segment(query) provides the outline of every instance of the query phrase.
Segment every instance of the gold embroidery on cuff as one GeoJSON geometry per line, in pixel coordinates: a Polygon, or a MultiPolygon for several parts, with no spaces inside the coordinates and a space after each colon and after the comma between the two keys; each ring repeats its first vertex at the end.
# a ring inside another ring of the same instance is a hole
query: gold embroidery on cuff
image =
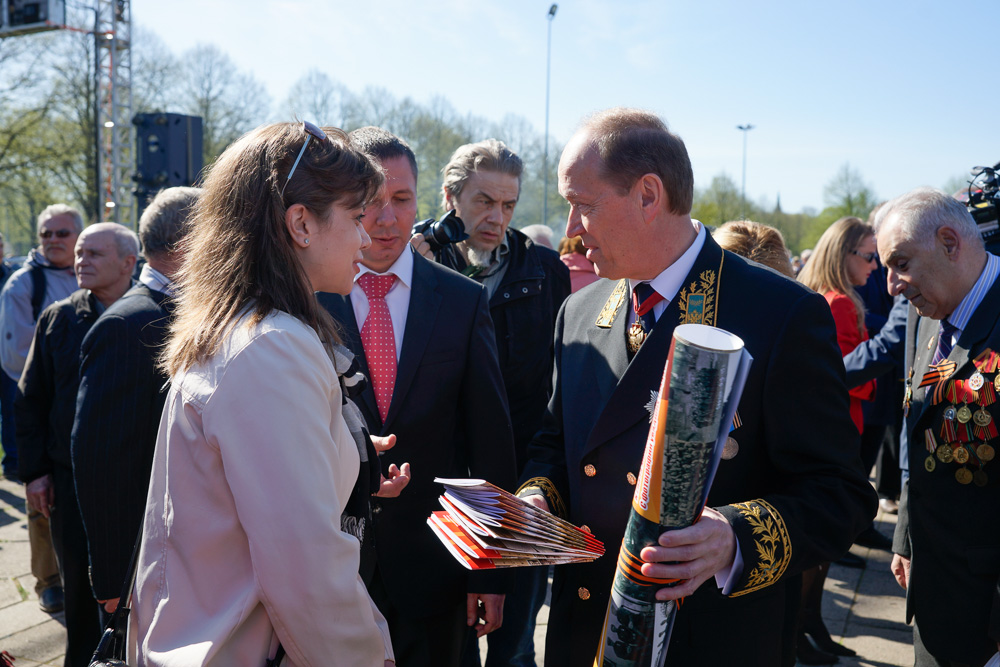
{"type": "MultiPolygon", "coordinates": [[[[791,558],[792,548],[787,528],[783,519],[774,507],[762,499],[732,505],[752,528],[756,553],[756,564],[750,572],[746,588],[740,591],[731,593],[729,597],[736,597],[747,594],[773,584],[779,580],[786,570],[791,558]]],[[[753,561],[744,554],[745,567],[753,561]]]]}
{"type": "Polygon", "coordinates": [[[544,495],[550,507],[551,512],[560,518],[567,519],[569,515],[565,504],[554,484],[548,478],[540,477],[536,477],[528,480],[519,488],[515,494],[520,497],[522,492],[531,489],[536,489],[544,495]]]}

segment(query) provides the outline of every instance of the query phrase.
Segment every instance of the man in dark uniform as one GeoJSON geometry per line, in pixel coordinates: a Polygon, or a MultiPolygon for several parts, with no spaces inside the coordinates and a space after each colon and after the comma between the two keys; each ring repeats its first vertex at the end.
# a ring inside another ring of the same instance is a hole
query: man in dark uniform
{"type": "Polygon", "coordinates": [[[902,294],[911,304],[905,341],[907,378],[904,427],[908,436],[909,477],[904,483],[894,541],[893,573],[907,592],[907,620],[914,619],[915,666],[981,667],[1000,647],[1000,467],[995,461],[1000,410],[995,400],[1000,391],[1000,258],[986,251],[973,218],[961,203],[932,188],[919,188],[887,203],[876,223],[880,257],[888,270],[888,288],[893,295],[902,294]]]}
{"type": "MultiPolygon", "coordinates": [[[[440,263],[475,279],[486,287],[498,347],[499,361],[510,411],[519,475],[525,466],[527,445],[540,427],[551,388],[552,343],[556,314],[570,291],[569,271],[553,250],[539,246],[510,225],[519,196],[523,166],[521,159],[499,140],[491,139],[458,147],[443,170],[444,209],[454,209],[465,225],[470,238],[457,244],[444,246],[434,257],[440,263]]],[[[514,586],[505,599],[503,627],[488,636],[487,667],[534,665],[534,622],[543,603],[547,585],[547,568],[519,568],[514,574],[514,586]]],[[[465,664],[479,664],[478,642],[468,648],[465,664]]]]}
{"type": "MultiPolygon", "coordinates": [[[[675,326],[682,322],[717,326],[739,335],[754,358],[738,412],[739,424],[731,434],[733,442],[720,465],[704,512],[695,526],[663,534],[657,546],[642,550],[646,577],[683,579],[685,583],[656,592],[659,599],[688,598],[679,611],[667,658],[668,666],[779,665],[792,648],[783,640],[787,578],[805,568],[841,556],[875,513],[876,498],[860,467],[858,435],[849,418],[847,390],[832,317],[824,299],[795,283],[719,248],[690,214],[694,180],[685,146],[656,116],[638,110],[612,109],[592,117],[567,145],[559,165],[559,190],[571,206],[566,236],[580,236],[600,276],[608,278],[573,294],[563,305],[556,327],[554,389],[542,430],[533,438],[520,495],[586,526],[615,553],[624,533],[649,426],[648,402],[658,387],[675,326]],[[629,304],[642,303],[638,315],[629,304]]],[[[547,665],[590,665],[597,650],[616,564],[611,555],[591,563],[556,567],[545,654],[547,665]]]]}

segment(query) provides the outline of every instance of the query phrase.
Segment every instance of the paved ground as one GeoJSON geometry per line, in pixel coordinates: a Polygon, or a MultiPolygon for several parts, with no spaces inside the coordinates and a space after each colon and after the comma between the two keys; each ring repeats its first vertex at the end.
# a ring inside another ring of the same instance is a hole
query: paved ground
{"type": "MultiPolygon", "coordinates": [[[[853,552],[867,560],[867,569],[855,570],[833,565],[827,581],[824,599],[824,617],[831,634],[859,654],[859,658],[841,658],[839,664],[845,666],[884,667],[912,665],[911,630],[903,623],[904,603],[902,594],[888,570],[889,553],[854,546],[853,552]]],[[[62,665],[65,637],[62,615],[50,616],[39,609],[33,589],[34,581],[30,574],[29,555],[23,487],[0,478],[0,650],[5,650],[15,657],[17,667],[33,667],[37,665],[62,665]]],[[[546,605],[539,615],[536,642],[541,664],[548,610],[546,605]]],[[[895,516],[879,514],[877,526],[889,536],[895,523],[895,516]]]]}

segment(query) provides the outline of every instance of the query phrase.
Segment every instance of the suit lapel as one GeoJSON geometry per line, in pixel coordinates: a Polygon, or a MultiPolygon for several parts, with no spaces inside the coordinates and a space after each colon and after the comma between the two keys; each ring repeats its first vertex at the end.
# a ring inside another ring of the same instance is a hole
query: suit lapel
{"type": "MultiPolygon", "coordinates": [[[[681,299],[686,287],[698,282],[705,271],[719,271],[722,251],[709,236],[689,273],[683,282],[681,290],[669,303],[640,349],[622,373],[617,374],[620,378],[588,438],[585,453],[650,417],[650,413],[646,406],[650,403],[651,393],[658,390],[671,343],[674,329],[684,316],[681,309],[681,299]]],[[[624,330],[628,312],[624,311],[616,319],[612,335],[604,338],[601,349],[612,367],[621,363],[616,354],[627,360],[624,330]]],[[[714,312],[706,323],[715,324],[714,312]]],[[[714,278],[715,285],[720,284],[721,274],[714,278]]],[[[717,304],[718,291],[712,297],[717,304]]],[[[591,334],[592,342],[596,338],[591,334]]]]}
{"type": "Polygon", "coordinates": [[[350,350],[354,351],[359,363],[359,369],[366,379],[366,386],[361,395],[361,403],[360,407],[365,413],[366,423],[373,424],[381,423],[375,397],[371,377],[353,308],[349,297],[335,294],[322,294],[320,300],[328,309],[341,328],[341,332],[346,338],[345,343],[350,350]]]}
{"type": "Polygon", "coordinates": [[[437,279],[427,259],[415,253],[409,306],[392,399],[383,429],[387,432],[400,409],[400,405],[407,392],[422,358],[433,329],[442,298],[437,289],[437,279]]]}

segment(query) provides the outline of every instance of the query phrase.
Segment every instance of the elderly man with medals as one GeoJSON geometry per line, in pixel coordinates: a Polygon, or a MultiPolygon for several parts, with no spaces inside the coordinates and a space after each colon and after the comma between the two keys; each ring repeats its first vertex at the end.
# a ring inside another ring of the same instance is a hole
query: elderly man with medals
{"type": "Polygon", "coordinates": [[[1000,648],[1000,469],[995,462],[998,431],[1000,376],[1000,258],[987,252],[973,218],[962,204],[942,192],[923,187],[892,200],[880,211],[876,226],[879,252],[887,269],[890,293],[903,296],[911,302],[905,344],[907,377],[904,404],[904,430],[908,437],[909,477],[904,483],[894,544],[893,573],[907,593],[906,620],[913,620],[915,666],[983,666],[1000,648]]]}
{"type": "MultiPolygon", "coordinates": [[[[646,441],[650,415],[675,326],[688,323],[711,325],[739,335],[753,358],[730,439],[700,520],[691,527],[664,533],[658,545],[641,550],[641,573],[652,580],[682,580],[655,593],[659,600],[686,598],[674,625],[666,665],[772,667],[792,656],[791,633],[787,633],[786,600],[802,569],[841,556],[874,514],[877,500],[860,467],[858,434],[850,419],[843,367],[830,311],[822,297],[775,273],[721,249],[690,215],[694,179],[685,146],[654,114],[614,108],[590,118],[567,145],[559,165],[559,191],[571,205],[566,236],[580,236],[602,280],[569,297],[556,323],[553,393],[542,429],[533,440],[519,495],[588,528],[613,551],[622,541],[646,441]]],[[[616,563],[606,556],[591,563],[556,567],[545,653],[546,665],[591,665],[598,651],[616,563]]]]}

